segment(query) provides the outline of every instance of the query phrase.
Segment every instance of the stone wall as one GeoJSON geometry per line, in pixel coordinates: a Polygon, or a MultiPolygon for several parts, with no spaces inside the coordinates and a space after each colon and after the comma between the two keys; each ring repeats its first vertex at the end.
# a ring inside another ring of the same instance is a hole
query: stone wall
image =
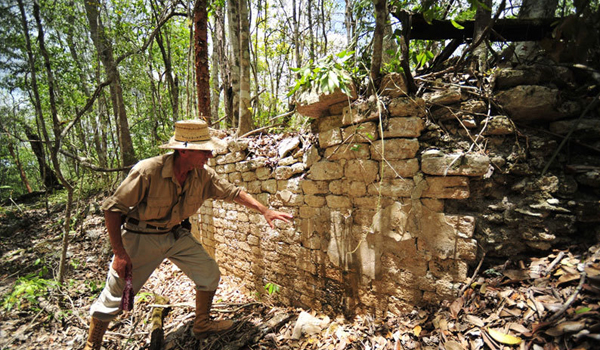
{"type": "Polygon", "coordinates": [[[468,264],[476,259],[477,243],[473,238],[475,217],[444,213],[446,199],[463,200],[470,197],[469,178],[483,176],[489,169],[489,159],[482,153],[452,153],[433,150],[422,152],[418,139],[425,127],[425,104],[423,99],[415,99],[394,93],[384,97],[386,101],[341,102],[320,111],[313,123],[313,131],[318,137],[318,146],[294,137],[278,149],[276,159],[254,156],[249,150],[249,140],[230,141],[227,153],[219,154],[210,164],[217,172],[271,207],[294,214],[294,224],[276,223],[276,229],[270,229],[261,216],[239,205],[219,201],[207,202],[201,210],[197,225],[201,232],[199,239],[216,258],[224,274],[237,276],[253,291],[263,291],[268,282],[281,286],[277,297],[283,303],[317,309],[332,313],[368,312],[381,315],[409,310],[412,306],[452,299],[457,295],[459,284],[467,279],[468,264]]]}

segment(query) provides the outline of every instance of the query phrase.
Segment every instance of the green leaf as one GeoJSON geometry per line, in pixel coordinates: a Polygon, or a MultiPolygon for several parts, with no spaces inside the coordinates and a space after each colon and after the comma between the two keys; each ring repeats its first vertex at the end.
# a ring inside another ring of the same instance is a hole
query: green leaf
{"type": "Polygon", "coordinates": [[[459,24],[459,23],[452,19],[451,18],[451,22],[454,27],[460,30],[463,30],[464,28],[465,27],[459,24]]]}

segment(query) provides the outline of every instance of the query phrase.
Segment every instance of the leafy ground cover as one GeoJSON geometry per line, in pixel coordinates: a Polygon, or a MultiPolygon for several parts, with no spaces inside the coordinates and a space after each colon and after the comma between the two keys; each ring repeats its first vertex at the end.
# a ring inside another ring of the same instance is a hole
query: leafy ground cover
{"type": "MultiPolygon", "coordinates": [[[[194,314],[193,285],[175,265],[164,262],[136,297],[134,310],[123,314],[109,327],[104,344],[106,349],[151,349],[161,338],[165,349],[469,349],[597,349],[600,345],[600,246],[585,247],[573,246],[541,256],[490,266],[485,259],[472,272],[472,278],[457,293],[458,298],[454,301],[426,307],[417,307],[401,315],[390,315],[380,320],[365,314],[350,320],[313,311],[276,305],[272,296],[278,292],[277,285],[266,286],[261,296],[241,283],[224,276],[212,310],[215,317],[236,319],[236,326],[232,331],[198,342],[189,333],[194,314]],[[153,330],[152,315],[159,319],[164,318],[161,330],[153,330]]],[[[0,349],[81,349],[87,335],[89,307],[101,291],[110,257],[110,252],[101,214],[92,200],[87,210],[82,211],[69,250],[69,269],[65,283],[59,286],[53,279],[60,254],[61,205],[51,206],[48,210],[32,206],[6,207],[0,211],[0,302],[0,349]]]]}

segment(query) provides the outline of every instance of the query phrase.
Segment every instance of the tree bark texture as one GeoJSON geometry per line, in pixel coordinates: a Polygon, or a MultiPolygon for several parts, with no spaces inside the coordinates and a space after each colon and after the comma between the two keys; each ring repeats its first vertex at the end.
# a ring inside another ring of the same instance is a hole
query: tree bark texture
{"type": "Polygon", "coordinates": [[[239,14],[240,22],[240,69],[239,114],[239,121],[237,135],[242,135],[252,130],[252,111],[250,97],[250,67],[249,18],[247,0],[239,0],[240,8],[239,14]]]}
{"type": "Polygon", "coordinates": [[[208,4],[207,0],[196,0],[194,8],[194,36],[195,58],[194,62],[195,68],[198,105],[198,118],[206,120],[210,125],[211,118],[210,97],[210,80],[208,58],[208,36],[207,32],[208,26],[208,13],[207,8],[208,4]]]}
{"type": "Polygon", "coordinates": [[[9,142],[8,145],[8,149],[11,156],[15,162],[17,166],[21,180],[26,189],[28,193],[32,193],[33,192],[29,182],[26,174],[18,156],[15,151],[14,148],[13,144],[9,142]]]}
{"type": "Polygon", "coordinates": [[[90,29],[90,36],[96,48],[99,57],[104,67],[107,77],[111,82],[110,88],[111,100],[117,125],[117,131],[121,155],[121,161],[123,167],[137,163],[130,133],[124,101],[122,88],[119,74],[114,57],[112,45],[105,32],[105,29],[99,15],[99,3],[85,1],[85,7],[90,29]]]}
{"type": "Polygon", "coordinates": [[[370,75],[371,81],[369,85],[369,91],[373,94],[377,89],[379,83],[383,51],[383,38],[388,15],[387,6],[387,0],[373,0],[375,11],[375,16],[376,22],[373,36],[372,53],[370,75]]]}
{"type": "Polygon", "coordinates": [[[218,119],[219,113],[220,99],[222,87],[224,83],[221,78],[222,71],[225,69],[225,65],[221,63],[225,61],[224,52],[225,47],[224,16],[224,11],[223,7],[217,6],[215,5],[213,18],[212,43],[213,43],[212,50],[212,58],[211,73],[212,83],[211,106],[211,114],[214,119],[218,119]]]}
{"type": "Polygon", "coordinates": [[[234,126],[238,124],[239,116],[239,106],[240,76],[240,35],[240,25],[239,2],[240,0],[229,0],[227,9],[228,13],[229,40],[231,51],[230,56],[231,58],[229,67],[230,83],[228,91],[230,96],[231,108],[232,113],[229,117],[230,125],[234,126]]]}

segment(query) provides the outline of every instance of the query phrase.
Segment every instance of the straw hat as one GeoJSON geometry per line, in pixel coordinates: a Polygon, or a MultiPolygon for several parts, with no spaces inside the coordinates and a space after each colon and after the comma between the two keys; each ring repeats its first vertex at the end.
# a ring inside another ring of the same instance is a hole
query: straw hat
{"type": "Polygon", "coordinates": [[[169,142],[158,147],[161,148],[166,149],[199,150],[207,150],[209,151],[226,148],[226,142],[215,137],[211,137],[208,125],[204,120],[198,119],[190,120],[179,121],[175,123],[175,131],[174,136],[170,138],[169,142]]]}

